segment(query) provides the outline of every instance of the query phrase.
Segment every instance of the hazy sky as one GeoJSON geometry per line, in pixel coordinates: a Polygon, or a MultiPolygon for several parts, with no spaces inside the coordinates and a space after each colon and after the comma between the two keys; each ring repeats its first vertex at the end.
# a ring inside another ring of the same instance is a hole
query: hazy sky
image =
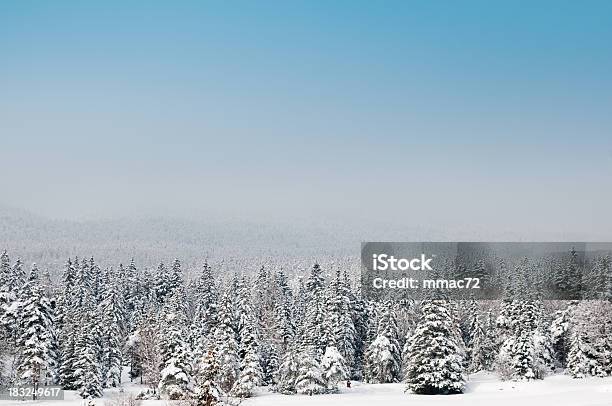
{"type": "Polygon", "coordinates": [[[385,217],[419,224],[452,222],[487,227],[577,230],[612,234],[612,3],[608,1],[461,1],[309,1],[82,2],[4,1],[0,7],[0,204],[25,208],[47,216],[67,218],[202,211],[220,216],[303,216],[338,213],[351,218],[385,217]]]}

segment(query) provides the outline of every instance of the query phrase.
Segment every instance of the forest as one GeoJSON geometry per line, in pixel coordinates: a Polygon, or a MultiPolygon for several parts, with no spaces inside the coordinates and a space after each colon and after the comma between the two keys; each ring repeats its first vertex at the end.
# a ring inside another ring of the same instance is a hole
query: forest
{"type": "MultiPolygon", "coordinates": [[[[13,261],[5,251],[0,258],[0,385],[59,385],[66,390],[75,390],[84,400],[102,397],[104,389],[122,386],[122,371],[129,370],[129,379],[147,385],[136,398],[180,400],[196,405],[235,404],[256,394],[257,388],[265,387],[277,393],[316,395],[333,393],[350,382],[359,381],[371,384],[402,382],[408,392],[416,394],[462,394],[469,375],[488,370],[504,380],[523,381],[540,380],[553,373],[564,373],[574,378],[601,377],[612,375],[612,262],[609,253],[586,259],[571,251],[553,266],[544,261],[526,258],[514,262],[496,258],[505,274],[496,276],[504,294],[499,300],[455,299],[440,297],[394,300],[364,296],[359,275],[335,265],[325,269],[315,263],[303,274],[253,264],[254,271],[221,273],[204,261],[198,269],[186,271],[178,258],[151,268],[139,268],[136,262],[101,268],[94,258],[70,258],[58,272],[40,271],[36,265],[26,266],[21,258],[13,261]],[[542,283],[553,283],[564,289],[580,288],[591,293],[580,300],[546,300],[537,293],[542,283]]],[[[451,264],[459,274],[466,265],[451,264]]]]}

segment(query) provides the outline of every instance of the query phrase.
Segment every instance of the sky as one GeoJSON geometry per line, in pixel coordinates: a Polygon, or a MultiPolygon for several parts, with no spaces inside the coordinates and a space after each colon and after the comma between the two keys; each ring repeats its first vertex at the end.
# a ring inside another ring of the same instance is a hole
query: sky
{"type": "Polygon", "coordinates": [[[25,209],[44,216],[69,219],[141,215],[201,215],[219,218],[296,218],[334,217],[355,221],[378,219],[409,224],[466,225],[509,230],[520,228],[612,236],[612,3],[605,1],[340,1],[102,1],[0,1],[0,204],[25,209]]]}

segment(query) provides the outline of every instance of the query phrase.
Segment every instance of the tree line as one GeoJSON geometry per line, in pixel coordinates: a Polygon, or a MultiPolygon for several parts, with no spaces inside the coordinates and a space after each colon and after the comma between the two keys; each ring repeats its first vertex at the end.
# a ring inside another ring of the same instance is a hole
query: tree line
{"type": "MultiPolygon", "coordinates": [[[[541,379],[558,368],[577,378],[612,374],[612,306],[604,295],[596,300],[572,301],[544,301],[535,296],[490,301],[435,299],[390,301],[364,299],[358,279],[341,269],[324,270],[316,263],[304,276],[290,278],[282,269],[273,270],[262,267],[253,274],[219,275],[205,262],[195,277],[187,280],[179,260],[150,269],[139,269],[133,260],[129,265],[101,269],[92,258],[70,258],[56,281],[33,265],[27,273],[21,259],[12,263],[5,251],[0,257],[0,343],[0,383],[60,385],[66,390],[76,390],[84,398],[101,397],[105,388],[122,386],[123,374],[148,386],[138,397],[184,399],[204,406],[225,403],[254,395],[257,388],[264,386],[281,393],[314,395],[335,392],[348,380],[361,380],[368,383],[404,382],[411,392],[425,394],[447,394],[463,392],[468,375],[479,371],[493,371],[505,379],[526,380],[541,379]]],[[[596,275],[604,275],[601,292],[610,292],[610,256],[603,256],[584,266],[598,266],[596,275]]],[[[527,265],[523,260],[509,274],[521,275],[527,265]]],[[[569,273],[574,275],[576,263],[570,257],[569,273]]]]}

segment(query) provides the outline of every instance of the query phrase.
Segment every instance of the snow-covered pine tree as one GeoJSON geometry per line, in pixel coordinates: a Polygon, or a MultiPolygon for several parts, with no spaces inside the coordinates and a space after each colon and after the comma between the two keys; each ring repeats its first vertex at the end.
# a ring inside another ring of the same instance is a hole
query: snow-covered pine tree
{"type": "Polygon", "coordinates": [[[104,353],[103,355],[104,387],[118,387],[121,383],[121,372],[123,361],[122,351],[125,340],[125,321],[126,317],[125,313],[124,296],[118,291],[117,281],[112,281],[109,286],[105,287],[103,294],[104,298],[101,304],[101,308],[103,320],[102,330],[103,332],[103,347],[104,353]]]}
{"type": "MultiPolygon", "coordinates": [[[[53,345],[54,334],[53,329],[53,311],[44,291],[37,278],[33,277],[29,281],[25,290],[27,294],[21,307],[21,335],[18,341],[18,374],[21,382],[31,385],[48,384],[52,382],[56,373],[53,369],[57,362],[57,355],[54,350],[53,345]]],[[[37,269],[34,265],[33,270],[37,269]]]]}
{"type": "Polygon", "coordinates": [[[297,393],[309,395],[323,394],[327,392],[327,384],[325,380],[320,366],[316,357],[316,349],[311,348],[298,353],[298,373],[295,382],[295,389],[297,393]]]}
{"type": "Polygon", "coordinates": [[[99,346],[96,337],[98,335],[99,328],[96,317],[92,314],[84,314],[83,324],[76,339],[75,348],[76,360],[74,363],[74,370],[72,374],[74,378],[74,383],[80,396],[85,399],[101,397],[103,392],[100,377],[100,365],[98,360],[99,346]]]}
{"type": "Polygon", "coordinates": [[[394,312],[390,303],[386,304],[382,315],[379,321],[377,334],[375,339],[369,346],[365,354],[364,377],[367,383],[386,383],[397,382],[400,380],[401,362],[401,354],[398,336],[399,335],[394,312]]]}
{"type": "Polygon", "coordinates": [[[479,320],[476,328],[473,330],[474,332],[472,339],[472,355],[468,367],[468,371],[475,372],[482,370],[489,371],[493,370],[495,359],[497,353],[495,324],[493,318],[491,309],[490,308],[485,316],[484,323],[479,320]]]}
{"type": "Polygon", "coordinates": [[[236,334],[239,344],[239,353],[241,360],[245,357],[247,352],[250,347],[257,348],[259,345],[259,338],[258,323],[256,323],[253,310],[251,303],[251,296],[249,292],[248,284],[243,276],[238,281],[235,292],[236,296],[235,304],[236,334]]]}
{"type": "Polygon", "coordinates": [[[18,258],[11,270],[9,281],[9,288],[13,291],[17,291],[21,289],[25,283],[27,279],[25,270],[23,268],[23,263],[21,259],[22,258],[18,258]]]}
{"type": "Polygon", "coordinates": [[[262,385],[275,385],[278,383],[277,378],[277,373],[280,365],[279,358],[279,352],[276,346],[273,345],[264,341],[260,346],[261,361],[262,369],[262,385]]]}
{"type": "Polygon", "coordinates": [[[567,371],[574,377],[578,378],[588,376],[604,376],[608,374],[611,368],[610,336],[612,335],[612,304],[607,301],[592,301],[583,301],[578,304],[572,313],[573,317],[570,323],[570,330],[569,351],[567,359],[567,371]]]}
{"type": "Polygon", "coordinates": [[[178,290],[175,290],[168,299],[167,297],[161,316],[161,328],[159,340],[162,365],[161,366],[161,376],[158,386],[161,394],[165,395],[171,400],[184,399],[188,397],[192,387],[191,366],[189,360],[190,356],[188,350],[185,340],[185,333],[184,328],[186,324],[186,319],[182,305],[183,301],[178,290]]]}
{"type": "Polygon", "coordinates": [[[134,258],[132,258],[126,270],[126,282],[121,291],[128,319],[126,320],[127,324],[127,331],[132,331],[131,316],[132,312],[134,312],[139,303],[139,299],[141,295],[141,284],[137,267],[134,258]]]}
{"type": "Polygon", "coordinates": [[[352,367],[355,361],[355,344],[357,339],[357,335],[351,313],[351,306],[349,294],[350,288],[345,285],[345,281],[338,270],[335,278],[329,285],[326,296],[326,310],[323,333],[327,336],[326,342],[326,346],[334,346],[344,358],[346,364],[352,367]]]}
{"type": "Polygon", "coordinates": [[[197,406],[214,406],[220,403],[220,400],[223,395],[223,391],[219,386],[217,382],[217,378],[219,371],[218,357],[213,348],[209,348],[200,362],[197,370],[195,395],[197,399],[197,406]]]}
{"type": "Polygon", "coordinates": [[[70,314],[64,317],[64,321],[60,335],[62,339],[60,347],[61,358],[59,370],[60,378],[60,382],[63,388],[67,390],[73,390],[77,389],[77,377],[74,372],[76,370],[77,356],[77,336],[79,332],[76,321],[73,319],[74,315],[70,314]]]}
{"type": "Polygon", "coordinates": [[[256,346],[251,345],[247,348],[245,356],[241,361],[238,379],[233,386],[230,393],[234,396],[241,398],[247,398],[253,396],[254,388],[262,382],[262,375],[263,375],[260,363],[260,358],[256,346]]]}
{"type": "Polygon", "coordinates": [[[220,357],[219,361],[220,367],[218,382],[222,390],[226,392],[230,391],[238,378],[240,367],[240,361],[238,343],[236,339],[236,332],[235,328],[236,324],[234,309],[229,290],[227,290],[222,297],[219,310],[219,320],[215,332],[215,340],[217,347],[217,353],[220,357]]]}
{"type": "Polygon", "coordinates": [[[138,335],[138,341],[136,349],[138,359],[142,369],[141,382],[149,385],[151,389],[155,390],[160,380],[160,373],[161,369],[164,365],[160,349],[161,344],[160,339],[161,324],[155,308],[157,299],[153,292],[151,292],[142,320],[137,329],[138,335]]]}
{"type": "Polygon", "coordinates": [[[92,286],[93,277],[91,271],[91,263],[84,259],[79,263],[78,258],[75,258],[76,277],[75,284],[75,301],[73,304],[82,309],[90,309],[96,304],[92,286]]]}
{"type": "Polygon", "coordinates": [[[549,333],[556,358],[559,366],[564,367],[567,363],[567,356],[569,352],[570,340],[570,322],[573,317],[573,312],[578,302],[576,301],[571,301],[565,309],[562,309],[555,312],[552,322],[549,328],[549,333]]]}
{"type": "Polygon", "coordinates": [[[329,392],[338,392],[338,383],[347,380],[349,377],[349,369],[346,364],[345,360],[341,353],[333,346],[326,347],[326,349],[321,362],[321,368],[323,373],[323,377],[327,383],[327,388],[329,392]]]}
{"type": "Polygon", "coordinates": [[[312,268],[308,278],[306,282],[306,291],[308,296],[316,296],[322,294],[324,288],[325,280],[322,269],[318,263],[315,263],[312,268]]]}
{"type": "Polygon", "coordinates": [[[276,386],[276,390],[280,393],[287,394],[292,394],[296,393],[296,387],[295,387],[299,372],[299,365],[298,350],[297,346],[294,344],[289,346],[283,357],[281,364],[276,375],[276,379],[278,383],[276,386]]]}
{"type": "Polygon", "coordinates": [[[549,372],[553,365],[554,361],[551,342],[547,331],[542,324],[541,309],[541,302],[537,300],[513,300],[510,306],[509,318],[513,322],[505,329],[504,338],[497,359],[497,368],[504,379],[522,380],[541,379],[549,372]]]}
{"type": "Polygon", "coordinates": [[[157,299],[159,303],[163,303],[172,291],[173,287],[170,274],[164,263],[161,261],[157,268],[156,273],[156,277],[154,281],[153,288],[155,292],[157,299]]]}
{"type": "Polygon", "coordinates": [[[189,341],[196,359],[204,356],[210,343],[209,342],[214,333],[218,317],[218,300],[217,291],[210,266],[205,261],[201,273],[195,282],[193,290],[195,296],[193,300],[194,305],[194,314],[189,335],[189,341]]]}
{"type": "Polygon", "coordinates": [[[594,347],[588,340],[586,333],[577,329],[576,329],[571,332],[570,341],[570,350],[567,359],[567,371],[573,378],[582,378],[590,376],[606,376],[605,372],[600,362],[599,361],[600,355],[594,347]]]}
{"type": "Polygon", "coordinates": [[[4,255],[2,259],[2,266],[5,270],[3,273],[8,269],[8,277],[4,287],[0,287],[3,291],[0,291],[0,305],[2,305],[0,312],[0,325],[4,333],[6,340],[15,346],[21,333],[20,319],[21,315],[23,302],[27,296],[27,291],[24,291],[26,279],[26,275],[23,269],[22,259],[18,259],[12,267],[8,268],[8,255],[4,255]]]}
{"type": "Polygon", "coordinates": [[[252,300],[255,306],[256,318],[261,326],[267,327],[271,324],[269,318],[270,314],[273,309],[272,286],[271,274],[268,268],[262,265],[255,277],[253,285],[252,300]]]}
{"type": "Polygon", "coordinates": [[[255,319],[250,300],[251,295],[247,291],[247,286],[246,281],[242,280],[237,291],[238,293],[238,304],[237,308],[238,318],[238,327],[240,366],[240,371],[237,380],[230,391],[232,395],[242,398],[251,397],[256,386],[261,384],[263,380],[263,373],[261,365],[260,348],[260,340],[258,332],[258,324],[255,319]]]}
{"type": "Polygon", "coordinates": [[[451,394],[464,392],[465,380],[463,365],[463,352],[460,343],[460,336],[446,301],[438,300],[426,301],[422,304],[421,317],[411,338],[408,350],[408,357],[406,377],[407,388],[417,394],[451,394]]]}
{"type": "Polygon", "coordinates": [[[181,264],[179,259],[175,259],[173,263],[168,282],[169,284],[170,293],[174,292],[176,289],[180,288],[183,284],[183,273],[181,268],[181,264]]]}
{"type": "Polygon", "coordinates": [[[288,285],[287,278],[284,272],[281,270],[276,273],[275,280],[275,291],[276,293],[274,303],[274,332],[273,336],[281,343],[281,346],[284,350],[295,335],[295,326],[293,320],[293,312],[294,314],[293,304],[294,304],[291,290],[288,285]]]}
{"type": "Polygon", "coordinates": [[[495,332],[491,309],[484,315],[484,319],[477,306],[476,301],[472,298],[469,308],[470,308],[468,321],[466,342],[467,368],[468,372],[472,373],[484,370],[492,370],[496,352],[495,341],[495,332]]]}
{"type": "Polygon", "coordinates": [[[9,286],[10,274],[10,259],[6,250],[0,254],[0,288],[4,287],[8,290],[9,286]]]}

